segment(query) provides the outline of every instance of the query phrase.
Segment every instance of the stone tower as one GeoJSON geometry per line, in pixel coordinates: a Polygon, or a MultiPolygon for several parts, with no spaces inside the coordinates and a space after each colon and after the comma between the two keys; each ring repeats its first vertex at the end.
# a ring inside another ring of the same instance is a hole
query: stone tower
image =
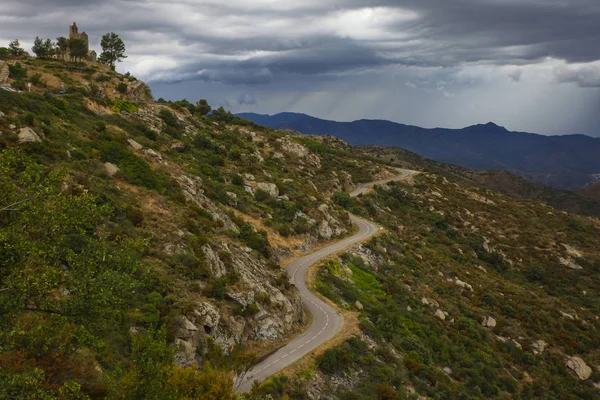
{"type": "Polygon", "coordinates": [[[78,33],[78,28],[75,22],[74,22],[70,25],[69,30],[69,39],[76,38],[82,39],[84,41],[86,49],[89,53],[89,42],[88,35],[84,32],[78,33]]]}

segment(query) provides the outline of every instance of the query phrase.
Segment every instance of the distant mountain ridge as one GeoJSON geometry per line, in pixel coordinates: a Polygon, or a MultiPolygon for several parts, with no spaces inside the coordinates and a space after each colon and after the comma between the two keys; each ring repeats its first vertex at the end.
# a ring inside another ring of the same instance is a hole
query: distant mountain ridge
{"type": "Polygon", "coordinates": [[[524,177],[534,182],[565,189],[578,189],[594,182],[594,174],[600,173],[600,139],[582,135],[547,136],[523,132],[514,132],[493,123],[475,125],[460,129],[433,128],[429,129],[382,120],[359,120],[351,122],[339,122],[320,119],[303,114],[285,112],[274,115],[264,115],[252,113],[237,114],[258,124],[278,129],[291,129],[307,134],[330,134],[338,137],[353,145],[366,145],[397,146],[438,161],[475,169],[499,169],[506,170],[524,177]]]}

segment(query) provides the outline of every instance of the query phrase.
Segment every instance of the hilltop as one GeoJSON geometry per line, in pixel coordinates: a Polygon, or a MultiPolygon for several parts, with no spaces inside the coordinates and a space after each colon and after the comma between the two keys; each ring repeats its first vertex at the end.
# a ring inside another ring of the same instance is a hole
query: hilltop
{"type": "Polygon", "coordinates": [[[206,101],[155,102],[145,84],[97,64],[23,59],[17,72],[23,82],[34,81],[32,92],[0,92],[0,398],[246,399],[547,398],[595,398],[600,386],[599,319],[600,221],[596,218],[563,211],[530,199],[515,198],[491,189],[467,171],[405,153],[402,157],[376,148],[356,148],[333,136],[307,135],[261,126],[221,109],[211,110],[206,101]],[[235,393],[234,378],[305,330],[312,320],[284,268],[290,260],[354,234],[351,212],[385,228],[367,242],[351,246],[308,273],[312,287],[352,319],[342,337],[243,395],[235,393]],[[401,164],[421,171],[402,183],[386,183],[354,198],[347,194],[361,184],[397,176],[401,164]]]}
{"type": "Polygon", "coordinates": [[[462,129],[448,129],[440,128],[428,129],[382,120],[362,120],[351,122],[338,122],[319,119],[304,114],[282,113],[273,116],[248,113],[240,116],[260,124],[279,129],[291,129],[307,134],[328,134],[336,136],[352,145],[373,145],[399,147],[434,160],[477,170],[505,170],[537,183],[562,189],[579,189],[595,181],[595,176],[600,170],[600,139],[581,135],[546,136],[522,132],[512,132],[493,123],[473,125],[462,129]]]}

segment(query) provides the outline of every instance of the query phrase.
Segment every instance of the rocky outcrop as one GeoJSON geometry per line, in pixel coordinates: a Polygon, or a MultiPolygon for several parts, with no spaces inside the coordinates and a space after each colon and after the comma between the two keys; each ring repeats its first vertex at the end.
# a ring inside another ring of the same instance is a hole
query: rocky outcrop
{"type": "Polygon", "coordinates": [[[232,244],[212,244],[201,247],[206,264],[217,277],[231,272],[237,277],[236,285],[228,286],[225,295],[229,301],[220,309],[210,301],[206,300],[193,303],[192,311],[185,312],[176,335],[175,343],[178,347],[177,364],[186,365],[199,361],[202,356],[202,343],[208,336],[226,351],[237,343],[256,340],[271,341],[280,338],[289,332],[305,319],[300,295],[293,286],[275,284],[278,274],[266,266],[266,261],[244,247],[232,244]],[[233,308],[247,309],[250,305],[258,311],[252,315],[238,316],[233,312],[233,308]],[[228,253],[228,263],[222,261],[222,253],[228,253]]]}
{"type": "Polygon", "coordinates": [[[142,81],[138,80],[131,85],[127,93],[127,99],[140,102],[152,102],[153,100],[150,88],[142,81]]]}
{"type": "Polygon", "coordinates": [[[580,380],[585,380],[589,378],[592,374],[592,370],[584,361],[584,360],[579,357],[574,356],[568,358],[566,364],[568,368],[575,372],[580,380]]]}
{"type": "Polygon", "coordinates": [[[41,138],[32,128],[28,127],[25,127],[21,128],[18,134],[18,143],[21,144],[38,142],[42,142],[41,138]]]}
{"type": "Polygon", "coordinates": [[[225,228],[238,233],[239,231],[237,227],[226,213],[214,204],[208,197],[204,195],[204,191],[202,188],[202,179],[199,177],[192,177],[185,175],[174,176],[180,185],[186,198],[187,199],[195,203],[200,207],[210,212],[215,220],[221,222],[225,228]]]}
{"type": "Polygon", "coordinates": [[[299,160],[304,162],[310,166],[317,169],[321,168],[321,162],[319,157],[314,154],[310,152],[310,150],[301,144],[296,142],[289,136],[285,136],[285,137],[277,139],[277,143],[280,145],[281,151],[285,153],[290,156],[297,158],[299,160]]]}
{"type": "Polygon", "coordinates": [[[200,248],[203,254],[205,263],[210,270],[213,276],[220,277],[226,274],[227,272],[225,265],[218,255],[212,248],[209,244],[206,244],[200,248]]]}
{"type": "Polygon", "coordinates": [[[321,204],[318,208],[322,215],[323,219],[318,228],[318,234],[322,239],[328,240],[334,237],[340,236],[346,234],[347,230],[343,224],[336,218],[337,214],[334,217],[334,211],[326,204],[321,204]]]}

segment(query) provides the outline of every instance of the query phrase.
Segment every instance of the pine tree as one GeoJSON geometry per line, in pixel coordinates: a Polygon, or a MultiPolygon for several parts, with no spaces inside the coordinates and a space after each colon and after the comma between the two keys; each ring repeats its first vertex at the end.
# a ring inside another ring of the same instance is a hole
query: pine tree
{"type": "Polygon", "coordinates": [[[24,53],[24,49],[20,47],[20,43],[18,39],[15,39],[15,40],[9,43],[9,50],[12,56],[20,56],[24,53]]]}
{"type": "Polygon", "coordinates": [[[123,41],[119,37],[116,33],[112,32],[103,35],[101,41],[101,46],[103,51],[97,60],[108,65],[111,67],[114,67],[116,62],[121,62],[124,58],[128,58],[125,54],[125,46],[123,41]]]}

